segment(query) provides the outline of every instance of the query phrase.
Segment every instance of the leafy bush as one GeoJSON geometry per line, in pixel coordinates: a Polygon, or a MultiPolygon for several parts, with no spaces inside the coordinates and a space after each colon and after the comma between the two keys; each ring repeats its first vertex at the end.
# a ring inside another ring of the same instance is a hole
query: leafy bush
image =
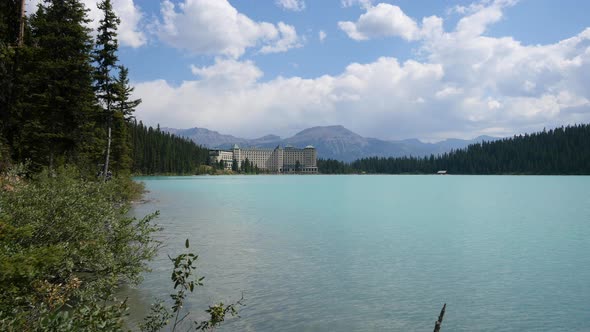
{"type": "MultiPolygon", "coordinates": [[[[26,166],[18,165],[0,177],[0,331],[124,331],[127,302],[118,300],[112,295],[121,282],[139,283],[141,274],[148,269],[146,262],[154,256],[160,243],[152,237],[160,228],[151,223],[157,212],[140,219],[129,217],[129,200],[142,192],[143,188],[133,183],[130,178],[118,178],[105,182],[99,179],[92,180],[84,179],[75,168],[62,168],[55,172],[44,172],[27,178],[26,166]]],[[[172,331],[180,327],[188,313],[181,314],[186,296],[204,283],[194,273],[197,256],[191,253],[185,253],[171,259],[174,264],[172,279],[176,293],[170,295],[173,301],[169,310],[161,300],[152,307],[152,313],[139,328],[143,330],[158,331],[167,326],[173,317],[172,331]]],[[[236,306],[242,305],[241,300],[231,305],[217,304],[205,311],[212,317],[208,321],[191,323],[191,328],[203,330],[214,328],[224,321],[226,314],[237,315],[236,306]]]]}
{"type": "MultiPolygon", "coordinates": [[[[153,257],[159,245],[152,235],[160,228],[151,223],[157,212],[140,219],[129,217],[127,200],[130,195],[128,179],[115,179],[106,183],[83,179],[75,169],[63,168],[52,174],[44,172],[27,181],[14,173],[3,176],[0,194],[0,330],[33,330],[46,327],[50,330],[69,330],[64,324],[70,324],[73,316],[102,319],[105,326],[121,324],[124,305],[108,306],[107,301],[113,300],[112,294],[121,281],[139,283],[141,273],[147,269],[146,261],[153,257]]],[[[73,324],[71,330],[86,329],[73,324]]],[[[93,324],[92,320],[79,324],[93,324]]]]}

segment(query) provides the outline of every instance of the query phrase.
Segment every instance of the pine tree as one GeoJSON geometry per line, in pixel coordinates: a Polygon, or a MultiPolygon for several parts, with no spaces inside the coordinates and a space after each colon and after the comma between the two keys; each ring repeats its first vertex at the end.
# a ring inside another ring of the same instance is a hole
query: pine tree
{"type": "Polygon", "coordinates": [[[31,39],[34,46],[28,49],[29,54],[18,76],[22,83],[26,84],[26,93],[16,102],[21,126],[18,137],[13,144],[17,149],[18,160],[30,158],[36,166],[46,165],[53,169],[56,164],[68,162],[86,162],[96,147],[94,127],[97,111],[92,85],[92,70],[91,61],[92,41],[89,30],[86,25],[89,21],[86,16],[87,11],[78,0],[53,0],[39,6],[37,13],[31,18],[31,39]]]}
{"type": "Polygon", "coordinates": [[[104,170],[105,180],[109,169],[109,165],[111,149],[113,120],[113,105],[115,98],[116,83],[111,74],[115,68],[118,60],[117,53],[118,47],[117,32],[117,27],[120,21],[113,11],[111,0],[104,0],[98,4],[98,8],[103,11],[104,16],[99,23],[94,59],[97,65],[95,73],[95,85],[96,95],[104,111],[107,125],[107,145],[105,159],[104,170]]]}
{"type": "Polygon", "coordinates": [[[120,172],[129,172],[132,167],[131,144],[132,144],[129,132],[130,121],[132,120],[135,109],[141,102],[141,99],[131,100],[131,95],[134,89],[129,85],[128,70],[125,66],[120,66],[118,78],[115,82],[115,86],[113,100],[112,122],[113,136],[112,152],[113,166],[112,168],[120,172]]]}
{"type": "Polygon", "coordinates": [[[115,82],[115,92],[113,100],[114,100],[113,111],[120,113],[124,118],[127,121],[131,120],[136,107],[143,101],[140,99],[131,100],[131,95],[135,89],[130,86],[128,76],[128,69],[123,66],[119,66],[119,74],[117,79],[115,82]]]}

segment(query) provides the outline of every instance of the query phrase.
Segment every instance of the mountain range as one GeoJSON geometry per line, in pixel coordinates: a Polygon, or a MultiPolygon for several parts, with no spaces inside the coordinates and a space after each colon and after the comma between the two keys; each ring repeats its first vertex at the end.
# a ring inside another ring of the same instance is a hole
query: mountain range
{"type": "Polygon", "coordinates": [[[392,141],[363,137],[339,125],[333,126],[319,126],[306,129],[289,138],[284,138],[274,135],[268,135],[254,139],[241,138],[224,134],[204,128],[177,129],[173,128],[162,128],[161,130],[191,139],[196,143],[209,148],[230,149],[235,143],[242,147],[274,148],[278,145],[284,146],[289,145],[302,148],[308,145],[314,146],[317,150],[319,158],[340,160],[349,162],[360,158],[376,156],[383,157],[419,156],[436,155],[456,149],[464,148],[471,144],[486,141],[493,141],[501,138],[486,136],[480,136],[470,140],[456,139],[448,139],[435,143],[426,143],[416,139],[397,140],[392,141]]]}

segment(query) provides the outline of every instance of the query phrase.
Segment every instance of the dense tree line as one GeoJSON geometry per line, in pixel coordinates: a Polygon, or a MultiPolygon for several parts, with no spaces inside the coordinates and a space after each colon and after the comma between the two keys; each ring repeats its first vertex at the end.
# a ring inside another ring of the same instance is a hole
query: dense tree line
{"type": "MultiPolygon", "coordinates": [[[[66,163],[89,164],[101,155],[103,137],[100,124],[100,108],[95,97],[93,85],[94,68],[92,64],[93,44],[89,29],[84,25],[88,22],[84,6],[76,1],[56,1],[40,5],[37,11],[27,22],[25,44],[18,46],[13,43],[19,38],[14,35],[19,29],[8,29],[6,34],[1,34],[2,74],[3,87],[0,98],[3,102],[2,140],[8,147],[13,160],[20,161],[27,159],[31,160],[34,167],[46,166],[52,168],[66,163]]],[[[14,24],[14,15],[18,14],[18,2],[10,1],[3,6],[11,7],[1,14],[2,22],[1,26],[14,24]]]]}
{"type": "Polygon", "coordinates": [[[318,171],[323,174],[349,174],[358,172],[351,168],[350,163],[346,163],[338,160],[330,159],[318,159],[317,162],[318,171]]]}
{"type": "Polygon", "coordinates": [[[64,165],[75,165],[87,175],[128,174],[134,172],[144,174],[167,173],[191,173],[201,164],[206,164],[206,151],[189,141],[134,123],[134,109],[142,102],[131,98],[133,88],[129,85],[128,70],[118,60],[117,28],[120,22],[113,10],[111,0],[103,0],[97,6],[103,12],[94,41],[88,25],[87,8],[78,0],[54,0],[42,2],[25,23],[24,43],[19,45],[20,1],[8,0],[0,4],[0,82],[3,87],[0,91],[1,113],[0,136],[0,167],[5,168],[11,161],[16,163],[30,160],[32,170],[56,169],[64,165]]]}
{"type": "Polygon", "coordinates": [[[197,145],[189,139],[165,132],[161,131],[158,125],[158,128],[147,127],[140,121],[139,123],[135,122],[130,125],[130,129],[133,149],[132,153],[133,165],[132,169],[135,174],[195,174],[197,166],[207,164],[208,154],[207,149],[197,145]]]}
{"type": "Polygon", "coordinates": [[[474,144],[464,149],[453,151],[440,155],[420,158],[408,156],[409,157],[389,158],[375,157],[359,159],[349,164],[333,160],[318,160],[319,171],[326,174],[340,174],[356,172],[361,173],[399,174],[407,173],[426,174],[435,173],[439,170],[445,170],[452,174],[590,174],[590,125],[582,124],[557,128],[536,133],[515,136],[496,141],[474,144]]]}

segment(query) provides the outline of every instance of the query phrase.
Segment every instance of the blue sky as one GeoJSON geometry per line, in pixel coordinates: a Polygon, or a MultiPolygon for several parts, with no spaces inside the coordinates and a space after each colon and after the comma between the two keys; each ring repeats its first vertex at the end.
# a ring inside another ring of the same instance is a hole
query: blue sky
{"type": "MultiPolygon", "coordinates": [[[[381,56],[394,56],[402,61],[416,56],[417,43],[405,41],[397,38],[383,38],[360,43],[348,38],[346,34],[338,28],[338,21],[354,20],[365,11],[359,6],[343,8],[340,0],[305,1],[305,9],[299,12],[281,9],[274,0],[241,0],[229,1],[238,11],[257,21],[277,22],[282,21],[296,27],[298,33],[306,38],[305,46],[288,52],[264,55],[257,54],[255,49],[249,49],[243,58],[253,60],[264,72],[267,80],[279,75],[288,76],[294,75],[310,78],[320,76],[324,74],[337,75],[351,62],[369,63],[381,56]],[[322,44],[319,40],[318,34],[321,29],[328,35],[322,44]]],[[[500,37],[509,35],[526,44],[543,44],[552,43],[577,34],[590,25],[590,19],[587,14],[590,10],[590,2],[573,0],[558,1],[552,0],[522,0],[518,5],[506,10],[506,17],[501,21],[490,28],[486,35],[500,37]]],[[[152,40],[149,46],[140,49],[126,48],[122,49],[122,61],[135,69],[131,72],[135,80],[147,80],[163,78],[177,82],[194,78],[189,69],[191,64],[206,65],[214,63],[214,57],[190,54],[161,44],[156,40],[152,40]],[[171,69],[169,62],[171,58],[175,59],[171,69]],[[166,66],[158,65],[166,62],[166,66]]],[[[430,1],[400,0],[398,1],[380,1],[398,5],[411,17],[420,18],[432,15],[439,15],[445,18],[445,28],[451,30],[461,16],[447,13],[450,8],[459,5],[467,6],[474,1],[430,1]]],[[[146,0],[134,1],[147,14],[160,16],[160,1],[146,0]]]]}
{"type": "MultiPolygon", "coordinates": [[[[590,1],[568,0],[512,0],[446,1],[292,0],[112,0],[123,22],[120,28],[120,61],[130,69],[137,96],[144,100],[135,115],[148,124],[180,128],[203,127],[229,134],[254,137],[272,133],[286,137],[310,126],[340,124],[362,135],[387,139],[418,138],[431,141],[451,137],[469,138],[482,134],[504,136],[572,123],[590,122],[590,18],[590,1]]],[[[100,14],[95,8],[97,0],[83,0],[91,10],[90,17],[96,21],[100,14]]]]}

